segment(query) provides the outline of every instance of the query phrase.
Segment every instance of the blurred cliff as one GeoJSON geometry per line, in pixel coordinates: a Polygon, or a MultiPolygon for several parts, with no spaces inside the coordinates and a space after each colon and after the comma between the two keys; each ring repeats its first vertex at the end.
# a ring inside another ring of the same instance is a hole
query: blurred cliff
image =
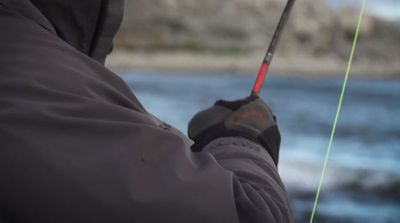
{"type": "MultiPolygon", "coordinates": [[[[286,0],[182,0],[126,0],[126,9],[124,21],[116,40],[116,47],[108,62],[108,66],[122,68],[142,68],[175,70],[179,69],[201,71],[213,70],[222,71],[255,72],[263,56],[266,46],[272,35],[286,0]]],[[[297,0],[292,15],[279,44],[272,68],[274,72],[312,74],[340,74],[344,72],[351,46],[359,12],[359,8],[354,8],[350,6],[343,6],[336,8],[330,7],[324,0],[297,0]]],[[[360,37],[354,61],[354,73],[361,75],[387,75],[400,76],[400,22],[386,21],[367,14],[364,18],[360,37]]]]}

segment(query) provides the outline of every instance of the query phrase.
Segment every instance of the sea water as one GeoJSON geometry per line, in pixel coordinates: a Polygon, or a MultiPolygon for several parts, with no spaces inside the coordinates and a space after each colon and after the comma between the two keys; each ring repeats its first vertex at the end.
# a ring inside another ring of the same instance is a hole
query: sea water
{"type": "MultiPolygon", "coordinates": [[[[316,222],[352,222],[379,223],[400,222],[400,80],[354,80],[350,79],[344,99],[342,109],[335,135],[326,176],[324,182],[317,211],[316,222]]],[[[308,222],[326,151],[339,98],[342,82],[341,78],[299,77],[270,74],[260,95],[270,106],[277,117],[282,137],[279,171],[287,188],[296,216],[296,222],[308,222]]],[[[254,79],[252,75],[177,74],[172,72],[126,71],[119,73],[148,111],[185,133],[187,132],[187,123],[195,113],[212,105],[214,101],[221,98],[229,100],[242,98],[248,95],[254,79]]]]}

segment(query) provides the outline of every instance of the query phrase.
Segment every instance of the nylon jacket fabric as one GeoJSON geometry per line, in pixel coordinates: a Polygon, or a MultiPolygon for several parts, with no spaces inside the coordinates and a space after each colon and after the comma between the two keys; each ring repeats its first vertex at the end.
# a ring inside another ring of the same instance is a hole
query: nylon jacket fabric
{"type": "Polygon", "coordinates": [[[67,38],[59,34],[62,28],[57,27],[43,8],[37,8],[38,1],[10,1],[0,0],[0,182],[0,222],[50,222],[98,222],[176,222],[206,222],[210,223],[225,222],[294,222],[285,190],[271,158],[265,150],[253,142],[240,138],[220,138],[210,143],[203,152],[195,153],[190,151],[191,142],[181,133],[165,124],[146,111],[124,82],[116,75],[104,67],[100,58],[105,58],[107,46],[111,46],[110,33],[115,27],[107,28],[104,24],[119,24],[102,20],[101,31],[94,29],[96,34],[105,33],[106,37],[99,36],[90,38],[95,41],[88,44],[92,50],[86,51],[67,38]],[[93,52],[101,52],[94,56],[93,52]],[[92,48],[97,45],[100,49],[92,48]]]}

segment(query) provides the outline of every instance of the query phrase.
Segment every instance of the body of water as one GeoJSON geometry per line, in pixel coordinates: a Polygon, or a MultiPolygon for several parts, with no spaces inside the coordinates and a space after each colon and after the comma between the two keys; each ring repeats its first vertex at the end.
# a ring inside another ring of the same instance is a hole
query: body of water
{"type": "MultiPolygon", "coordinates": [[[[342,111],[333,145],[327,173],[320,198],[315,222],[348,222],[381,223],[400,222],[400,81],[378,80],[350,80],[343,104],[342,111]]],[[[279,170],[288,190],[295,211],[297,222],[308,222],[327,147],[343,79],[327,78],[306,78],[287,76],[269,75],[260,96],[265,99],[276,115],[282,136],[282,140],[279,170]]],[[[216,99],[239,99],[248,95],[254,79],[252,75],[237,75],[181,74],[137,71],[119,72],[148,111],[185,133],[187,132],[187,123],[195,113],[211,105],[216,99]]]]}

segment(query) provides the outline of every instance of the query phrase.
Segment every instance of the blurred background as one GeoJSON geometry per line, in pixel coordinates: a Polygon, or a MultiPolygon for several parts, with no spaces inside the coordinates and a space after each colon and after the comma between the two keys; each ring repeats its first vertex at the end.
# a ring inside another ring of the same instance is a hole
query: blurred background
{"type": "MultiPolygon", "coordinates": [[[[265,51],[286,1],[278,0],[126,0],[126,9],[124,21],[115,43],[115,47],[106,65],[121,75],[144,105],[147,110],[184,132],[187,132],[187,123],[195,113],[209,106],[217,99],[238,99],[248,95],[265,51]]],[[[351,75],[336,133],[326,177],[323,186],[315,222],[350,222],[383,223],[400,222],[400,15],[400,0],[369,0],[362,26],[351,75]]],[[[279,170],[288,190],[295,212],[297,223],[308,222],[327,146],[362,0],[297,0],[289,22],[283,34],[261,95],[270,105],[277,116],[282,135],[281,157],[279,170]]]]}

